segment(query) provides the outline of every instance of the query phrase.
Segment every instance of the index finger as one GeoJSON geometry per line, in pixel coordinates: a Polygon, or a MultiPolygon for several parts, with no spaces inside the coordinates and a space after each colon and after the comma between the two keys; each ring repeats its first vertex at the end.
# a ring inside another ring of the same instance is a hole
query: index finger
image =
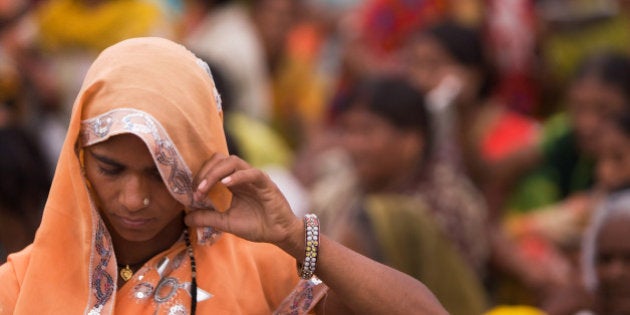
{"type": "Polygon", "coordinates": [[[231,174],[240,169],[244,169],[248,167],[248,164],[236,156],[227,156],[217,153],[212,156],[209,160],[205,162],[195,179],[196,186],[194,196],[196,201],[202,200],[208,193],[212,187],[231,174]]]}

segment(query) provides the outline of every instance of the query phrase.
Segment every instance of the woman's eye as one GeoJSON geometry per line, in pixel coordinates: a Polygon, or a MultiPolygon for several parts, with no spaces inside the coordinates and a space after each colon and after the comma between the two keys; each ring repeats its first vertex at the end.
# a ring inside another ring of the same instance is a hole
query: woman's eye
{"type": "Polygon", "coordinates": [[[597,256],[597,263],[601,265],[606,265],[608,264],[613,260],[613,256],[609,254],[601,254],[597,256]]]}
{"type": "Polygon", "coordinates": [[[100,173],[104,175],[111,176],[117,175],[121,173],[122,169],[118,168],[112,168],[98,167],[99,174],[100,173]]]}
{"type": "Polygon", "coordinates": [[[162,181],[162,178],[158,170],[156,169],[152,170],[151,170],[149,174],[151,177],[152,178],[159,181],[162,181]]]}

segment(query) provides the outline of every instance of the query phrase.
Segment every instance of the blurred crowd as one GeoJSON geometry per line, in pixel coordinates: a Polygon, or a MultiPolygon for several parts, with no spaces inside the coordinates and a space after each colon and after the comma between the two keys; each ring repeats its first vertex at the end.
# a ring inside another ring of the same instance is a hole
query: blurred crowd
{"type": "Polygon", "coordinates": [[[161,36],[180,42],[209,64],[223,101],[225,131],[231,152],[267,171],[288,198],[297,215],[315,211],[320,215],[323,231],[348,247],[416,277],[426,284],[452,314],[584,314],[630,314],[630,194],[630,0],[269,0],[247,1],[177,0],[1,0],[0,5],[0,262],[32,241],[40,219],[74,100],[88,66],[101,50],[121,40],[141,36],[161,36]]]}

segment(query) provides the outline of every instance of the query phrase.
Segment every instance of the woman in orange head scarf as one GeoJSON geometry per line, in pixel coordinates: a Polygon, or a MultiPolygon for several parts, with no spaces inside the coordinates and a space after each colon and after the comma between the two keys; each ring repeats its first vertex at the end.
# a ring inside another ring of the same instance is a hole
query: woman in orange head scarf
{"type": "Polygon", "coordinates": [[[140,38],[123,41],[103,51],[89,70],[74,106],[70,124],[39,230],[32,245],[10,257],[0,269],[0,314],[93,314],[132,313],[171,314],[203,313],[234,314],[307,313],[317,306],[323,294],[329,292],[326,313],[344,312],[346,306],[358,312],[426,310],[434,315],[444,310],[422,284],[398,272],[371,261],[319,235],[319,248],[305,245],[305,239],[315,234],[316,220],[301,220],[295,217],[283,196],[266,175],[235,156],[228,156],[223,132],[220,99],[206,65],[182,46],[160,38],[140,38]],[[331,290],[304,271],[301,281],[295,270],[296,261],[310,261],[318,276],[328,284],[331,290]]]}

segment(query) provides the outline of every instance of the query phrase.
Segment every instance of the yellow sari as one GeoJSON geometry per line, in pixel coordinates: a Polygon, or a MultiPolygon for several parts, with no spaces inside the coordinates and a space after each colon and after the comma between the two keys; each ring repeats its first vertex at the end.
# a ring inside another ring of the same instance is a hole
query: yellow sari
{"type": "Polygon", "coordinates": [[[39,34],[44,47],[51,50],[62,48],[86,48],[99,51],[124,39],[140,36],[155,35],[156,30],[162,27],[164,16],[156,4],[148,1],[140,0],[108,0],[96,5],[90,6],[79,0],[52,0],[43,5],[37,12],[37,18],[39,26],[39,34]]]}

